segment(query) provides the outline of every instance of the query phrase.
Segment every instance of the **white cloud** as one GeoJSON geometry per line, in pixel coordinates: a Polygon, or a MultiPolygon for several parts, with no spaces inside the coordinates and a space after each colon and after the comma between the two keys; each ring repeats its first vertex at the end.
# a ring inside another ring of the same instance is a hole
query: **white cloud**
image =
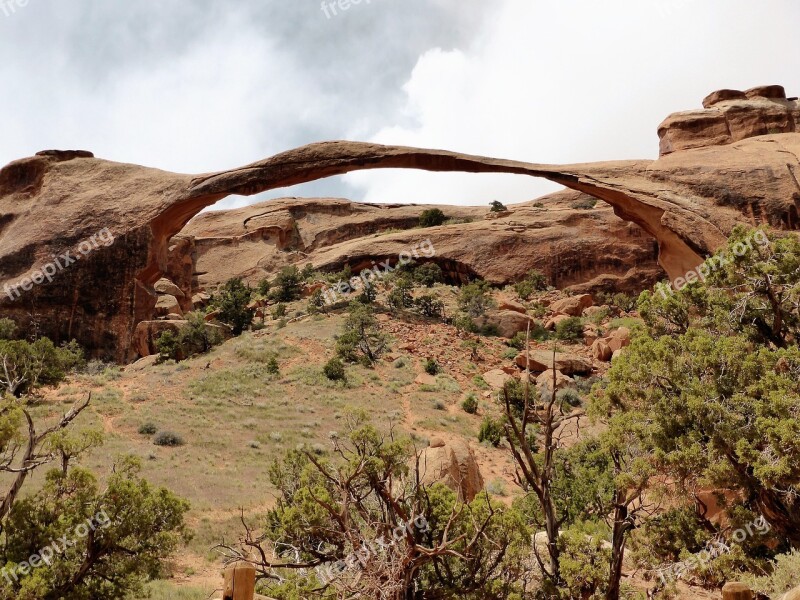
{"type": "MultiPolygon", "coordinates": [[[[472,46],[461,50],[431,50],[422,55],[404,87],[406,103],[371,139],[376,142],[438,148],[539,162],[559,163],[657,157],[657,124],[671,112],[698,107],[705,94],[723,87],[743,88],[781,82],[789,93],[800,93],[800,54],[794,49],[800,6],[791,0],[767,0],[757,3],[740,0],[666,0],[662,2],[635,0],[568,0],[557,2],[502,0],[472,46]]],[[[527,200],[554,188],[551,184],[514,176],[448,175],[395,171],[373,171],[348,175],[346,180],[361,190],[366,200],[374,202],[434,201],[461,204],[486,203],[495,198],[509,202],[527,200]]]]}

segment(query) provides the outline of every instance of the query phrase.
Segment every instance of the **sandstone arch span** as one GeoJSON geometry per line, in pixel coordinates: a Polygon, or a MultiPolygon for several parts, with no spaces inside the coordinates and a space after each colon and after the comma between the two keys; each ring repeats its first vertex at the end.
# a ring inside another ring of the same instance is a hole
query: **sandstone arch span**
{"type": "Polygon", "coordinates": [[[795,220],[786,217],[797,203],[796,181],[789,174],[800,171],[800,133],[755,137],[732,144],[672,153],[656,161],[631,161],[552,166],[433,150],[350,142],[323,142],[292,150],[241,168],[198,176],[182,175],[97,159],[84,152],[48,152],[12,163],[0,171],[0,287],[5,289],[29,278],[56,256],[107,227],[117,238],[112,246],[100,248],[58,275],[57,283],[33,286],[18,298],[0,294],[0,308],[23,323],[35,325],[56,339],[76,338],[92,348],[101,348],[122,361],[131,357],[130,342],[136,322],[152,318],[154,301],[151,287],[165,269],[168,242],[196,213],[231,194],[248,195],[362,169],[399,168],[480,173],[503,173],[542,177],[610,203],[621,218],[635,222],[658,241],[661,264],[672,277],[682,275],[721,245],[736,222],[784,224],[795,220]]]}

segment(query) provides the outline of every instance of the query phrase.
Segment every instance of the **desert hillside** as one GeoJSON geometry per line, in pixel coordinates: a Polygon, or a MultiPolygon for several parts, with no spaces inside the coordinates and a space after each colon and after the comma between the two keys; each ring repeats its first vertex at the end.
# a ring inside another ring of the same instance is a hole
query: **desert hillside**
{"type": "Polygon", "coordinates": [[[314,143],[235,170],[189,176],[96,158],[86,151],[44,151],[0,169],[0,393],[0,482],[7,491],[0,505],[0,550],[7,575],[0,598],[253,599],[238,577],[257,577],[256,592],[274,600],[373,598],[392,600],[582,598],[720,598],[723,590],[777,599],[798,584],[800,428],[800,106],[780,86],[718,91],[703,100],[704,108],[670,115],[659,128],[659,159],[547,166],[445,151],[349,142],[314,143]],[[362,203],[340,198],[280,198],[226,211],[214,206],[228,195],[245,196],[340,174],[378,167],[525,175],[557,182],[567,189],[522,203],[473,206],[362,203]],[[85,520],[89,529],[52,558],[36,552],[51,539],[65,539],[85,520]]]}

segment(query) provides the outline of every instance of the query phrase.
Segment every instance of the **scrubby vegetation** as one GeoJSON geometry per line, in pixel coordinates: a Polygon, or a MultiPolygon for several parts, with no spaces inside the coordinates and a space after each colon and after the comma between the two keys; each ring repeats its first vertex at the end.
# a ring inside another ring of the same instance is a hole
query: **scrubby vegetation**
{"type": "Polygon", "coordinates": [[[434,208],[432,209],[428,209],[422,212],[420,216],[420,226],[424,228],[439,226],[445,223],[447,219],[446,215],[438,208],[434,208]]]}
{"type": "Polygon", "coordinates": [[[359,362],[368,366],[380,357],[387,348],[388,340],[387,336],[381,332],[374,310],[371,306],[365,305],[359,302],[353,302],[350,306],[349,313],[343,327],[343,332],[338,338],[336,348],[339,357],[348,362],[359,362]]]}
{"type": "MultiPolygon", "coordinates": [[[[188,539],[184,518],[188,505],[165,489],[155,489],[140,476],[140,464],[135,458],[119,458],[101,485],[94,473],[77,464],[82,457],[103,443],[103,436],[96,431],[75,426],[91,403],[91,396],[77,402],[55,421],[38,422],[31,395],[43,385],[53,385],[84,366],[83,354],[74,343],[59,349],[44,337],[31,342],[3,340],[0,344],[3,377],[0,392],[0,468],[6,490],[0,497],[0,559],[4,576],[0,580],[0,598],[30,600],[79,600],[85,598],[109,600],[141,594],[148,579],[159,575],[179,543],[188,539]]],[[[13,328],[5,321],[4,335],[13,336],[13,328]]],[[[113,402],[110,395],[100,402],[113,402]]]]}
{"type": "Polygon", "coordinates": [[[160,360],[184,360],[200,354],[204,354],[224,341],[224,336],[218,327],[206,323],[204,312],[195,311],[186,315],[187,323],[174,332],[170,330],[165,331],[157,340],[156,347],[159,352],[160,360]]]}
{"type": "Polygon", "coordinates": [[[252,324],[255,312],[249,305],[253,296],[253,290],[239,278],[234,278],[224,284],[215,300],[215,304],[218,311],[218,320],[230,326],[234,335],[239,335],[252,324]]]}

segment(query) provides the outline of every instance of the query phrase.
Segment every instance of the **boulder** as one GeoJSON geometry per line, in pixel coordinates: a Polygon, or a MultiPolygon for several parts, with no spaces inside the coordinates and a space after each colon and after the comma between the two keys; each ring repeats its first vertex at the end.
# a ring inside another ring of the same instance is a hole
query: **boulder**
{"type": "Polygon", "coordinates": [[[591,353],[593,358],[599,361],[606,362],[610,362],[614,352],[609,346],[605,339],[598,339],[591,345],[591,353]]]}
{"type": "Polygon", "coordinates": [[[561,315],[557,315],[548,320],[545,324],[544,328],[550,331],[554,331],[558,324],[571,318],[573,318],[568,315],[563,314],[561,315]]]}
{"type": "Polygon", "coordinates": [[[500,311],[512,311],[517,312],[523,314],[527,314],[527,310],[525,306],[520,303],[508,298],[502,298],[498,303],[498,307],[500,311]]]}
{"type": "Polygon", "coordinates": [[[757,98],[762,98],[782,100],[786,100],[787,98],[786,92],[784,87],[780,85],[770,85],[766,86],[761,86],[752,88],[744,92],[745,97],[750,99],[757,98]]]}
{"type": "Polygon", "coordinates": [[[125,372],[133,373],[145,371],[154,366],[158,363],[159,356],[156,354],[151,354],[153,355],[146,356],[125,367],[125,372]]]}
{"type": "MultiPolygon", "coordinates": [[[[541,396],[545,397],[552,392],[553,376],[553,371],[547,371],[537,375],[535,382],[541,396]]],[[[573,384],[575,380],[556,369],[556,390],[561,390],[573,384]]]]}
{"type": "Polygon", "coordinates": [[[724,89],[710,93],[702,102],[704,108],[710,108],[721,102],[732,100],[746,100],[747,96],[744,91],[724,89]]]}
{"type": "Polygon", "coordinates": [[[514,337],[517,333],[526,332],[528,328],[534,329],[537,323],[533,318],[515,311],[507,310],[493,311],[482,317],[475,319],[475,322],[479,327],[492,326],[496,327],[500,336],[509,339],[514,337]]]}
{"type": "Polygon", "coordinates": [[[319,282],[309,284],[305,285],[302,292],[302,297],[307,298],[311,297],[315,292],[319,290],[324,290],[327,284],[319,282]]]}
{"type": "Polygon", "coordinates": [[[613,353],[630,345],[631,341],[631,333],[629,329],[625,327],[620,327],[604,339],[613,353]]]}
{"type": "Polygon", "coordinates": [[[611,360],[612,363],[618,358],[624,354],[624,349],[621,349],[614,351],[612,355],[611,360]]]}
{"type": "Polygon", "coordinates": [[[583,295],[572,296],[552,303],[550,307],[554,312],[575,317],[581,316],[585,310],[593,305],[593,297],[589,294],[581,294],[583,295]]]}
{"type": "Polygon", "coordinates": [[[431,375],[427,373],[421,373],[416,377],[415,382],[420,385],[435,386],[437,385],[436,377],[431,375]]]}
{"type": "Polygon", "coordinates": [[[160,278],[154,285],[155,291],[160,295],[170,295],[179,298],[183,298],[185,294],[183,292],[179,287],[167,278],[160,278]]]}
{"type": "MultiPolygon", "coordinates": [[[[567,375],[583,375],[591,373],[593,370],[592,362],[583,357],[569,353],[557,352],[555,358],[555,369],[567,375]]],[[[530,353],[530,368],[531,372],[541,373],[552,369],[554,364],[553,357],[553,353],[549,351],[535,351],[530,353]]],[[[528,353],[523,352],[516,357],[515,362],[519,368],[525,369],[528,362],[528,353]]]]}
{"type": "Polygon", "coordinates": [[[583,312],[583,316],[591,318],[606,311],[607,314],[611,312],[610,306],[604,305],[602,306],[591,306],[586,308],[583,312]]]}
{"type": "Polygon", "coordinates": [[[170,314],[176,314],[183,315],[179,302],[175,296],[169,295],[160,295],[156,303],[155,310],[155,316],[167,317],[170,314]]]}
{"type": "Polygon", "coordinates": [[[598,326],[590,323],[583,326],[583,336],[584,344],[589,347],[600,337],[599,332],[598,326]]]}
{"type": "Polygon", "coordinates": [[[662,156],[684,150],[713,146],[726,145],[753,137],[776,133],[792,133],[800,130],[796,118],[796,104],[786,98],[786,92],[782,86],[762,86],[742,92],[731,90],[721,90],[713,93],[703,101],[704,109],[677,113],[669,116],[659,127],[660,151],[662,156]]]}
{"type": "Polygon", "coordinates": [[[204,292],[200,292],[192,295],[192,302],[195,309],[201,308],[207,306],[211,299],[211,295],[204,292]]]}
{"type": "Polygon", "coordinates": [[[785,594],[782,598],[782,600],[800,600],[800,586],[790,591],[785,594]]]}
{"type": "Polygon", "coordinates": [[[437,482],[443,483],[458,493],[461,501],[471,502],[484,489],[484,481],[473,449],[465,441],[457,441],[438,448],[426,448],[423,452],[420,461],[420,466],[423,476],[423,481],[430,484],[437,482]]]}
{"type": "Polygon", "coordinates": [[[495,389],[502,389],[508,380],[512,379],[512,376],[508,374],[502,369],[494,369],[483,374],[483,378],[489,386],[495,389]]]}

